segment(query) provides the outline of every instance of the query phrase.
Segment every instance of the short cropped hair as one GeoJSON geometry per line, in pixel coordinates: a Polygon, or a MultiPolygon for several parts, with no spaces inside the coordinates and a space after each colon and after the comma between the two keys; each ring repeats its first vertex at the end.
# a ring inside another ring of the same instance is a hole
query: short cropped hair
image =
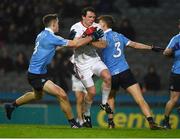
{"type": "Polygon", "coordinates": [[[45,27],[49,27],[51,22],[51,21],[56,20],[58,19],[58,15],[56,14],[48,14],[44,16],[43,19],[43,23],[45,27]]]}
{"type": "Polygon", "coordinates": [[[102,20],[103,21],[106,23],[108,28],[112,28],[113,27],[115,22],[114,18],[110,15],[102,15],[98,17],[98,21],[102,20]]]}
{"type": "Polygon", "coordinates": [[[81,14],[82,16],[86,16],[88,11],[95,13],[96,13],[95,9],[92,7],[84,7],[86,8],[82,9],[81,14]]]}

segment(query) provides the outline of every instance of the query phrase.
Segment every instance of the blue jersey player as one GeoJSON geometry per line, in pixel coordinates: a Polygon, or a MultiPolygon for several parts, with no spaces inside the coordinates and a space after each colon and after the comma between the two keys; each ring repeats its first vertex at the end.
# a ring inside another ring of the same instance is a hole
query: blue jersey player
{"type": "Polygon", "coordinates": [[[163,55],[173,57],[173,63],[170,76],[169,91],[170,89],[170,98],[165,107],[165,114],[164,119],[162,123],[165,128],[171,129],[171,126],[169,122],[169,117],[171,113],[179,98],[180,94],[180,62],[180,34],[177,35],[173,37],[164,51],[163,55]]]}
{"type": "MultiPolygon", "coordinates": [[[[45,92],[55,96],[59,102],[59,103],[67,118],[72,128],[78,128],[78,125],[74,119],[70,103],[69,102],[67,95],[63,89],[57,85],[47,78],[47,65],[51,62],[56,50],[58,46],[79,47],[88,43],[92,41],[95,41],[103,36],[103,32],[97,32],[95,31],[92,35],[85,38],[81,38],[78,40],[68,40],[54,34],[55,33],[59,31],[59,22],[57,14],[49,14],[43,17],[43,23],[45,27],[45,29],[41,32],[38,35],[35,42],[35,46],[34,51],[31,58],[28,70],[28,81],[31,86],[32,86],[33,90],[34,91],[28,92],[19,98],[14,101],[13,103],[9,103],[5,104],[6,115],[9,120],[11,119],[12,112],[13,112],[15,108],[19,106],[27,103],[33,100],[36,100],[41,99],[45,92]]],[[[75,32],[71,32],[71,37],[75,36],[75,32]]]]}
{"type": "MultiPolygon", "coordinates": [[[[107,45],[106,47],[102,49],[102,59],[108,68],[112,76],[112,84],[111,91],[109,97],[108,102],[113,111],[115,106],[114,102],[115,100],[115,95],[121,85],[122,89],[123,88],[132,95],[136,102],[138,104],[149,123],[151,129],[156,130],[156,129],[160,129],[163,127],[158,126],[154,121],[149,107],[142,95],[142,93],[139,85],[133,75],[125,58],[124,51],[125,48],[126,50],[126,47],[131,47],[139,49],[147,49],[157,51],[161,51],[160,47],[154,47],[140,43],[134,42],[130,40],[121,34],[120,34],[116,32],[112,31],[113,21],[113,17],[109,15],[103,15],[98,18],[99,19],[99,23],[104,32],[106,37],[107,45]]],[[[108,123],[109,128],[114,128],[113,115],[114,114],[109,114],[108,123]]]]}

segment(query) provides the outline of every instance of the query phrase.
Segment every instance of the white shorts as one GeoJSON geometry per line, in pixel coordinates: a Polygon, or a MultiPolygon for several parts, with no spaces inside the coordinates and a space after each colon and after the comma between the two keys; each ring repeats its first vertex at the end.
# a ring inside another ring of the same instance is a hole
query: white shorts
{"type": "Polygon", "coordinates": [[[76,78],[76,77],[72,75],[72,90],[75,92],[80,91],[84,93],[87,93],[86,89],[80,80],[76,78]]]}
{"type": "MultiPolygon", "coordinates": [[[[80,67],[78,65],[77,70],[79,71],[77,71],[80,78],[83,84],[86,88],[89,87],[94,86],[94,82],[92,78],[93,73],[94,74],[99,77],[100,77],[101,72],[106,69],[108,69],[106,65],[101,61],[102,60],[98,58],[97,60],[97,58],[95,59],[89,63],[87,64],[89,65],[85,64],[87,65],[82,68],[78,68],[80,67]]],[[[82,65],[80,66],[82,67],[82,65]]]]}

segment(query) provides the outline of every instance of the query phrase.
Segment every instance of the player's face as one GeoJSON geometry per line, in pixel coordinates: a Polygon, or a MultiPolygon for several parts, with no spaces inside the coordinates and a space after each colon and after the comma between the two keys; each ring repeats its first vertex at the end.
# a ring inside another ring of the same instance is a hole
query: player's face
{"type": "Polygon", "coordinates": [[[54,20],[53,25],[53,29],[55,33],[58,32],[59,32],[59,20],[57,19],[58,20],[54,20]]]}
{"type": "Polygon", "coordinates": [[[87,12],[86,16],[82,16],[83,22],[84,25],[88,27],[92,25],[95,20],[96,16],[94,12],[88,11],[87,12]]]}
{"type": "Polygon", "coordinates": [[[100,26],[103,31],[105,31],[105,24],[106,26],[105,21],[104,23],[101,19],[99,22],[99,24],[100,26]]]}

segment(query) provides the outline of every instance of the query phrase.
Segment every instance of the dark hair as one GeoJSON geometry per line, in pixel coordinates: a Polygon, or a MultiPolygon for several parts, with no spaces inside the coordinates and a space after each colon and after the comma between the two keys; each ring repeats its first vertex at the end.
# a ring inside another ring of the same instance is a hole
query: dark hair
{"type": "Polygon", "coordinates": [[[114,26],[114,22],[115,22],[113,17],[110,15],[102,15],[98,17],[98,22],[100,20],[104,21],[107,25],[108,28],[112,28],[114,26]]]}
{"type": "Polygon", "coordinates": [[[57,20],[58,17],[57,14],[48,14],[44,16],[43,19],[43,23],[45,27],[51,26],[50,25],[51,21],[56,20],[57,20]]]}
{"type": "Polygon", "coordinates": [[[92,7],[84,7],[86,8],[82,9],[81,14],[82,16],[86,16],[87,12],[89,11],[95,13],[96,13],[94,8],[92,7]]]}

